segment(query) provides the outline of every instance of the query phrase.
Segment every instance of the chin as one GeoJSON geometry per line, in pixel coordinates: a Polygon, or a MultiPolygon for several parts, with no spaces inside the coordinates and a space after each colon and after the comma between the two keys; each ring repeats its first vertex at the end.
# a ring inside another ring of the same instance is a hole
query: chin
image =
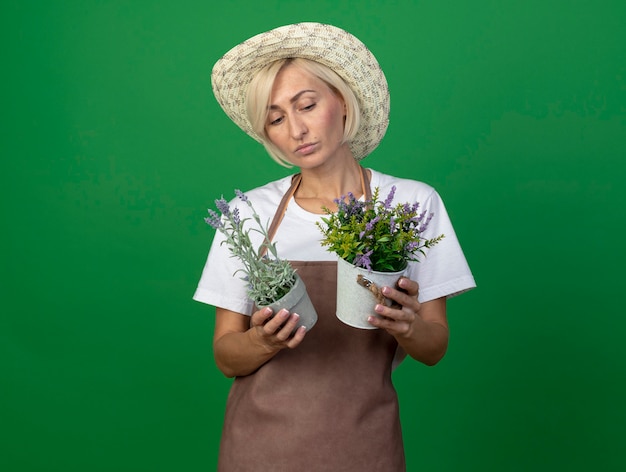
{"type": "Polygon", "coordinates": [[[324,164],[325,161],[317,158],[313,156],[306,156],[304,157],[300,157],[296,159],[291,159],[289,162],[293,165],[303,169],[312,169],[324,164]]]}

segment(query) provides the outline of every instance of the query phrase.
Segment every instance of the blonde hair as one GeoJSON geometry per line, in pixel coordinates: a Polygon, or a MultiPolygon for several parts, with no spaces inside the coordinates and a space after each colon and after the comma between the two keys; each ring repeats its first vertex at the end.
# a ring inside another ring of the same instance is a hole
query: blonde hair
{"type": "Polygon", "coordinates": [[[340,76],[328,67],[318,62],[303,58],[288,58],[275,61],[262,68],[254,77],[248,87],[246,103],[247,114],[254,132],[262,139],[262,143],[272,159],[284,167],[293,167],[281,152],[270,140],[266,131],[266,127],[272,88],[277,75],[284,67],[291,65],[298,67],[326,83],[333,93],[344,101],[346,108],[346,116],[344,126],[343,143],[348,143],[355,137],[360,125],[360,109],[358,101],[353,91],[340,76]]]}

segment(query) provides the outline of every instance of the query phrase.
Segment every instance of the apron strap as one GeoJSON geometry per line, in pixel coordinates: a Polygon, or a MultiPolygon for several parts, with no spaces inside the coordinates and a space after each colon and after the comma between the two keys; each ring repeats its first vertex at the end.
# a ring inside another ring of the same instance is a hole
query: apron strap
{"type": "Polygon", "coordinates": [[[366,169],[361,166],[359,166],[361,173],[361,177],[362,193],[364,194],[364,198],[366,201],[371,200],[371,196],[372,196],[371,192],[370,183],[369,177],[367,172],[366,169]]]}
{"type": "MultiPolygon", "coordinates": [[[[272,241],[279,226],[283,218],[290,200],[294,195],[302,179],[301,173],[293,175],[291,185],[287,192],[283,196],[270,225],[268,232],[268,237],[260,251],[259,255],[262,257],[267,253],[267,245],[272,241]]],[[[369,177],[365,168],[359,165],[362,190],[365,200],[371,200],[371,191],[369,177]]]]}
{"type": "Polygon", "coordinates": [[[267,253],[267,244],[271,243],[286,211],[289,201],[295,193],[302,179],[302,175],[299,173],[292,177],[292,182],[290,187],[282,198],[280,203],[270,225],[268,232],[268,239],[266,240],[264,245],[261,249],[259,255],[262,257],[267,253]]]}

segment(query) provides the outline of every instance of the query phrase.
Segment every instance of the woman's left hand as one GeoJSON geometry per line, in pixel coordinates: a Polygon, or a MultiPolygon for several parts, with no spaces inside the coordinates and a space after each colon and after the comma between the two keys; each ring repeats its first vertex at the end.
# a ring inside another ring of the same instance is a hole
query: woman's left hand
{"type": "Polygon", "coordinates": [[[394,302],[391,307],[381,304],[375,305],[375,311],[380,317],[373,316],[369,317],[368,322],[374,326],[386,330],[394,336],[406,336],[410,334],[413,325],[420,312],[421,306],[417,299],[419,291],[419,287],[417,282],[402,276],[397,283],[397,288],[383,287],[382,290],[383,295],[394,302]]]}
{"type": "Polygon", "coordinates": [[[402,276],[395,287],[382,287],[382,294],[393,302],[392,307],[380,304],[375,305],[375,311],[379,316],[372,316],[367,320],[371,325],[385,330],[395,338],[402,349],[413,358],[427,365],[434,365],[444,356],[447,349],[449,334],[446,311],[446,298],[442,297],[422,303],[418,302],[419,287],[417,282],[402,276]]]}

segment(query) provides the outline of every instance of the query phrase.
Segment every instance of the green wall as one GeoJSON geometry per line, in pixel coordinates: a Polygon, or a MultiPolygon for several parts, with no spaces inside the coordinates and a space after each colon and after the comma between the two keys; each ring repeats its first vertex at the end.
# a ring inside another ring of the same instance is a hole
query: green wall
{"type": "Polygon", "coordinates": [[[394,374],[401,401],[409,470],[468,471],[614,471],[626,469],[626,385],[625,312],[621,298],[626,260],[623,241],[626,157],[626,5],[622,0],[412,1],[323,0],[295,2],[273,0],[195,1],[4,1],[0,8],[1,80],[0,177],[2,224],[0,310],[0,469],[8,471],[213,471],[225,400],[230,383],[213,366],[211,347],[213,310],[191,300],[213,234],[202,220],[213,199],[287,174],[222,114],[210,91],[210,69],[219,56],[241,39],[275,26],[298,21],[326,21],[348,29],[369,45],[386,71],[392,94],[391,126],[386,138],[364,165],[433,184],[443,195],[480,288],[450,302],[451,344],[447,357],[434,369],[406,361],[394,374]]]}

